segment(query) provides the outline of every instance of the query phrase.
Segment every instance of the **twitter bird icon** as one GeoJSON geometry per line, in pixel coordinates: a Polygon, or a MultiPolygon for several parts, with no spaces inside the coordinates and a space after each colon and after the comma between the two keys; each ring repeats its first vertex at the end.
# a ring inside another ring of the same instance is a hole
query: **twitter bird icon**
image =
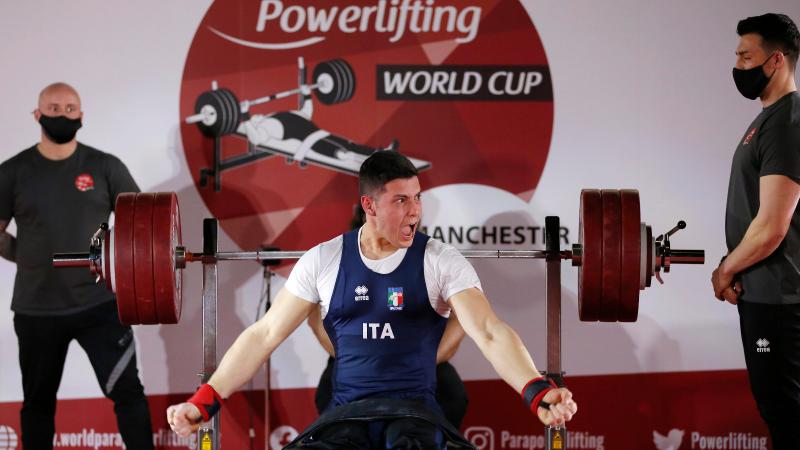
{"type": "Polygon", "coordinates": [[[684,431],[677,429],[671,429],[666,436],[660,435],[657,431],[653,431],[654,442],[657,449],[660,450],[678,450],[682,442],[684,431]]]}

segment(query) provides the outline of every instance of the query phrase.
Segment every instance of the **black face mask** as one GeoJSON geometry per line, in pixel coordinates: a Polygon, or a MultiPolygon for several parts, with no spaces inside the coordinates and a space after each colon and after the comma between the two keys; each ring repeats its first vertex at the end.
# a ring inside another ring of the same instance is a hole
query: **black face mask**
{"type": "Polygon", "coordinates": [[[70,119],[65,116],[47,116],[43,114],[40,117],[39,122],[48,138],[58,144],[64,144],[73,140],[78,130],[83,126],[80,118],[74,119],[70,119]]]}
{"type": "Polygon", "coordinates": [[[769,82],[772,76],[767,77],[764,72],[763,67],[769,60],[772,55],[761,65],[748,69],[743,69],[733,68],[733,77],[736,87],[743,96],[751,100],[754,100],[759,97],[769,82]]]}

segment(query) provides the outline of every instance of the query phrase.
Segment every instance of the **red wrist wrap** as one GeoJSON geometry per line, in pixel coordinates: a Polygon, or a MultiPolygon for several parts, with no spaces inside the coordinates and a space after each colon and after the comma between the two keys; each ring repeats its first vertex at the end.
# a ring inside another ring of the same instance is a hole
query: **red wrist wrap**
{"type": "Polygon", "coordinates": [[[187,402],[193,404],[200,410],[203,421],[207,421],[217,413],[221,407],[222,400],[221,396],[217,393],[211,385],[207,384],[202,384],[197,390],[192,397],[187,400],[187,402]]]}
{"type": "Polygon", "coordinates": [[[550,405],[542,400],[549,391],[557,387],[554,382],[543,377],[538,377],[529,381],[524,387],[521,392],[521,395],[525,403],[535,415],[537,412],[537,408],[540,407],[548,409],[550,405]]]}

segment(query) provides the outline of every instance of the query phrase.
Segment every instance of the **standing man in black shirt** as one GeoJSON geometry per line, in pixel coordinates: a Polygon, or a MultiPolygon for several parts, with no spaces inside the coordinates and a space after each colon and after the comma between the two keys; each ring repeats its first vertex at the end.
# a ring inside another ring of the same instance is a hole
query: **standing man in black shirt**
{"type": "Polygon", "coordinates": [[[738,305],[741,333],[751,388],[761,415],[768,427],[776,450],[795,449],[800,445],[800,304],[800,213],[797,208],[800,194],[800,100],[794,78],[800,44],[800,34],[794,22],[783,14],[766,14],[741,20],[736,29],[740,39],[736,50],[737,60],[732,76],[741,95],[752,100],[759,98],[764,109],[746,129],[734,153],[728,191],[726,215],[726,237],[728,253],[711,277],[716,298],[738,305]]]}
{"type": "Polygon", "coordinates": [[[24,399],[21,411],[22,444],[25,449],[52,449],[55,426],[56,397],[69,344],[74,338],[87,353],[103,393],[113,401],[121,435],[128,449],[153,449],[153,438],[148,406],[138,375],[132,329],[119,323],[113,294],[101,286],[82,268],[54,270],[51,263],[52,254],[85,247],[87,236],[92,236],[101,222],[107,222],[118,193],[140,191],[127,169],[119,159],[78,142],[75,137],[83,117],[79,94],[68,84],[55,83],[41,91],[34,115],[42,129],[40,142],[0,164],[0,256],[17,264],[17,271],[11,307],[14,312],[14,325],[18,340],[24,399]],[[17,226],[17,236],[13,237],[4,230],[13,217],[17,226]]]}

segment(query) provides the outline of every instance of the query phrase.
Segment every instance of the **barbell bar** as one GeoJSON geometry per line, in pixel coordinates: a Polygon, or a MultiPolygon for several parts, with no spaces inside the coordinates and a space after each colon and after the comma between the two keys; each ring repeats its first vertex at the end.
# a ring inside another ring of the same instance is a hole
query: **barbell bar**
{"type": "MultiPolygon", "coordinates": [[[[66,253],[53,255],[54,267],[88,267],[101,283],[116,293],[120,320],[126,324],[176,323],[180,320],[181,305],[182,269],[190,262],[215,263],[219,261],[261,261],[299,259],[306,251],[235,251],[191,252],[182,246],[179,208],[177,194],[170,192],[156,193],[124,193],[117,197],[115,210],[116,220],[113,230],[104,223],[91,239],[88,253],[66,253]]],[[[671,264],[704,264],[704,250],[671,249],[669,237],[687,225],[682,221],[667,233],[654,238],[650,226],[640,221],[638,190],[584,189],[581,194],[579,241],[568,250],[458,250],[467,258],[551,259],[567,260],[578,267],[578,290],[579,318],[583,321],[636,321],[638,313],[639,291],[646,289],[654,276],[661,282],[661,272],[669,272],[671,264]]]]}

